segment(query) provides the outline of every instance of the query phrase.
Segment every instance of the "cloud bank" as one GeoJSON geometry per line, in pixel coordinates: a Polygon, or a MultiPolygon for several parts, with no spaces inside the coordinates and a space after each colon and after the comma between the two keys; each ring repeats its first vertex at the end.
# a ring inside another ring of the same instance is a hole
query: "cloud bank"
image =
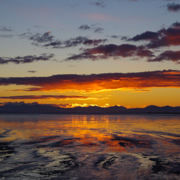
{"type": "Polygon", "coordinates": [[[59,95],[25,95],[23,96],[0,96],[0,99],[4,99],[19,100],[35,100],[39,99],[37,100],[42,99],[40,100],[47,99],[58,99],[62,100],[75,99],[87,99],[90,97],[84,96],[75,96],[59,95]]]}
{"type": "Polygon", "coordinates": [[[50,55],[45,54],[41,54],[40,56],[31,55],[27,56],[18,56],[13,58],[7,57],[0,57],[0,64],[7,64],[12,63],[19,64],[30,63],[40,61],[46,61],[51,60],[54,56],[54,54],[48,54],[50,55]]]}
{"type": "Polygon", "coordinates": [[[111,57],[115,58],[122,57],[132,57],[136,56],[143,57],[152,57],[153,55],[151,51],[146,48],[142,46],[139,46],[128,44],[117,45],[113,44],[107,44],[105,45],[101,45],[94,48],[89,49],[85,49],[83,53],[76,55],[74,55],[66,59],[67,60],[73,60],[86,59],[90,59],[94,60],[99,59],[105,59],[111,57]]]}
{"type": "Polygon", "coordinates": [[[62,91],[66,90],[75,91],[95,91],[108,90],[124,88],[134,89],[138,89],[158,87],[169,87],[180,88],[180,71],[176,70],[166,70],[162,71],[151,71],[147,72],[129,73],[117,73],[95,74],[88,75],[66,74],[56,75],[45,77],[18,77],[0,78],[0,85],[27,85],[34,86],[31,88],[21,90],[28,91],[62,91]]]}

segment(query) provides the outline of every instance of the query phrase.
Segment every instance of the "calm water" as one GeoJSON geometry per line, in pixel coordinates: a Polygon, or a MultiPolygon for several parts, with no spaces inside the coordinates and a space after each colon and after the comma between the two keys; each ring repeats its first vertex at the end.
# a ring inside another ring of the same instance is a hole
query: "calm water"
{"type": "Polygon", "coordinates": [[[136,115],[0,115],[0,179],[17,180],[49,179],[72,180],[140,180],[176,180],[180,179],[180,116],[168,116],[154,115],[150,116],[136,115]]]}

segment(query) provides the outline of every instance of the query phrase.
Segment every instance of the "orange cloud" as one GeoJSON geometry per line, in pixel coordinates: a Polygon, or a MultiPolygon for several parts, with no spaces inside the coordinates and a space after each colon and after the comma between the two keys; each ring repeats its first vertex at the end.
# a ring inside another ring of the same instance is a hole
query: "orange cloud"
{"type": "Polygon", "coordinates": [[[24,95],[22,96],[0,96],[0,99],[5,99],[18,100],[22,100],[20,99],[26,100],[24,99],[29,100],[38,100],[42,99],[40,100],[47,99],[59,99],[63,100],[74,99],[80,99],[84,100],[84,99],[88,100],[86,99],[91,99],[90,97],[86,96],[77,96],[73,95],[75,96],[60,95],[24,95]]]}
{"type": "Polygon", "coordinates": [[[170,70],[165,70],[163,71],[154,71],[134,73],[112,73],[102,74],[80,75],[73,74],[65,75],[57,75],[46,77],[20,77],[0,78],[0,85],[8,85],[12,84],[19,85],[30,85],[34,87],[27,89],[23,89],[26,91],[54,91],[52,90],[59,91],[67,90],[74,91],[97,91],[117,89],[123,88],[134,89],[140,89],[158,87],[173,87],[180,88],[180,71],[170,70]]]}

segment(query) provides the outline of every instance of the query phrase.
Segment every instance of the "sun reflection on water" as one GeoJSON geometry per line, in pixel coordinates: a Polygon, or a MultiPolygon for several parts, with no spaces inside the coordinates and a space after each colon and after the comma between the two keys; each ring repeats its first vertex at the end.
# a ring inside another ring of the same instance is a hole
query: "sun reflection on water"
{"type": "MultiPolygon", "coordinates": [[[[128,178],[132,179],[139,174],[143,177],[149,176],[159,178],[161,174],[152,174],[157,172],[164,173],[163,170],[176,172],[175,170],[180,167],[180,142],[180,120],[179,116],[147,116],[139,115],[135,116],[119,115],[31,115],[0,115],[0,162],[2,161],[5,166],[0,166],[0,172],[6,177],[11,177],[11,172],[7,173],[6,169],[13,169],[15,164],[23,165],[21,161],[27,164],[30,162],[30,168],[38,178],[44,178],[48,179],[60,177],[63,179],[71,179],[71,175],[79,178],[80,173],[84,180],[86,175],[84,172],[88,169],[91,179],[107,179],[113,176],[116,179],[128,178]],[[129,177],[127,169],[131,169],[133,176],[129,177]],[[124,173],[119,174],[119,169],[124,173]],[[172,166],[175,169],[171,170],[172,166]],[[101,173],[101,178],[98,177],[101,173]]],[[[21,176],[18,171],[15,173],[17,177],[23,179],[25,173],[31,180],[34,176],[29,175],[20,168],[21,176]]],[[[175,180],[178,176],[178,172],[172,175],[175,180]]]]}

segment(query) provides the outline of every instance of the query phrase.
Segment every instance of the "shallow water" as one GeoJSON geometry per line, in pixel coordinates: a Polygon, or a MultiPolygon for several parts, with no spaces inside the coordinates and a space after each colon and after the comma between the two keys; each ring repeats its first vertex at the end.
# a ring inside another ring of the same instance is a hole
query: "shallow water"
{"type": "Polygon", "coordinates": [[[69,115],[0,115],[0,179],[5,179],[12,180],[21,179],[30,180],[37,179],[86,180],[136,180],[167,180],[176,180],[180,179],[180,116],[160,115],[69,115]]]}

